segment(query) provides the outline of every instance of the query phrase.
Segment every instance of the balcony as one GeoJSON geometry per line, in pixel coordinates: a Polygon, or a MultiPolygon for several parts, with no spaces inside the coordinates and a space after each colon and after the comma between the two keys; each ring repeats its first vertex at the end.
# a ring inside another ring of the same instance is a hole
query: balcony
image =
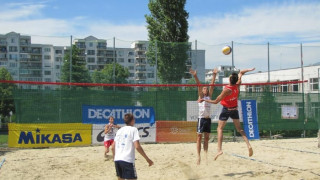
{"type": "Polygon", "coordinates": [[[7,42],[5,41],[0,41],[0,46],[6,46],[7,44],[7,42]]]}
{"type": "Polygon", "coordinates": [[[97,49],[107,49],[106,44],[105,46],[101,45],[99,45],[98,44],[97,49]]]}
{"type": "Polygon", "coordinates": [[[41,50],[33,50],[29,53],[34,54],[41,54],[41,50]]]}
{"type": "Polygon", "coordinates": [[[137,76],[136,75],[135,80],[146,80],[148,78],[145,76],[137,76]]]}
{"type": "Polygon", "coordinates": [[[31,44],[28,42],[20,42],[20,46],[27,46],[31,44]]]}
{"type": "Polygon", "coordinates": [[[144,54],[139,54],[141,55],[137,54],[134,56],[137,58],[143,59],[141,58],[146,58],[146,55],[144,54]]]}
{"type": "Polygon", "coordinates": [[[140,72],[144,72],[148,70],[145,68],[136,68],[136,72],[139,73],[140,72]]]}
{"type": "Polygon", "coordinates": [[[141,61],[137,60],[135,64],[135,65],[139,66],[140,65],[146,65],[148,63],[145,61],[141,61]]]}

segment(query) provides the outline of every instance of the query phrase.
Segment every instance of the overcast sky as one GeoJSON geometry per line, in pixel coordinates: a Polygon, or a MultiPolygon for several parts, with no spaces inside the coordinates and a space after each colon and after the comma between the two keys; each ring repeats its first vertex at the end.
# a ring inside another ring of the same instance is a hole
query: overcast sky
{"type": "MultiPolygon", "coordinates": [[[[206,68],[211,68],[216,65],[224,63],[227,57],[228,64],[231,56],[221,56],[221,47],[234,41],[234,54],[235,62],[241,62],[241,67],[251,62],[237,59],[248,59],[247,54],[253,56],[254,48],[261,48],[262,59],[265,59],[267,50],[266,45],[268,41],[273,46],[275,55],[284,58],[291,49],[279,50],[278,45],[292,46],[296,48],[290,55],[299,56],[299,44],[302,43],[307,46],[315,46],[320,45],[320,0],[229,0],[225,1],[219,0],[187,0],[186,9],[189,14],[189,30],[190,42],[197,40],[197,48],[206,50],[206,68]],[[243,47],[243,51],[239,48],[237,57],[236,46],[243,47]],[[210,58],[219,59],[210,62],[210,58]],[[218,55],[214,56],[216,50],[218,55]],[[245,54],[242,58],[241,53],[245,54]]],[[[110,39],[114,38],[128,43],[135,40],[148,40],[145,17],[146,14],[150,14],[148,7],[148,0],[92,0],[88,1],[76,0],[48,0],[44,1],[38,0],[0,0],[1,7],[0,16],[0,34],[5,34],[12,31],[25,35],[32,35],[32,43],[60,45],[67,45],[70,41],[70,34],[75,38],[83,38],[92,35],[100,39],[110,39]]],[[[290,60],[281,60],[282,65],[277,62],[276,69],[286,67],[285,63],[290,60]]],[[[320,55],[311,50],[314,54],[309,58],[320,60],[320,55]]],[[[251,60],[256,63],[261,57],[257,55],[251,60]]]]}

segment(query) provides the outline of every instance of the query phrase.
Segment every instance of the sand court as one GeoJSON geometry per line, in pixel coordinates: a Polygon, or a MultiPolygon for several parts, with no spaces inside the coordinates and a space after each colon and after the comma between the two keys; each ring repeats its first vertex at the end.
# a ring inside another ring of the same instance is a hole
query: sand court
{"type": "MultiPolygon", "coordinates": [[[[317,138],[300,138],[298,139],[288,139],[266,140],[250,141],[254,151],[253,157],[249,157],[245,143],[240,140],[237,142],[224,142],[223,145],[224,154],[215,161],[213,159],[216,152],[217,145],[215,142],[209,143],[209,151],[206,159],[202,150],[202,160],[200,165],[196,165],[196,143],[163,144],[141,144],[148,156],[154,161],[154,166],[148,167],[148,164],[140,154],[136,152],[136,168],[139,179],[157,179],[162,180],[175,179],[184,180],[199,179],[203,180],[216,179],[286,179],[290,180],[295,179],[320,179],[320,150],[317,146],[317,138]]],[[[77,179],[116,179],[114,164],[111,158],[104,158],[103,154],[104,150],[104,146],[92,146],[88,147],[47,148],[43,149],[11,149],[7,151],[2,151],[0,158],[1,162],[5,157],[5,161],[0,170],[0,179],[77,179]]]]}

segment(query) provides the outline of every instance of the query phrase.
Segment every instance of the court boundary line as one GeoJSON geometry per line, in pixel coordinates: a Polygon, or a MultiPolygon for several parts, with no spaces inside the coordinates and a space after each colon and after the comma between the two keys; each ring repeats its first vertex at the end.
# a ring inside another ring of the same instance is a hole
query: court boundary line
{"type": "Polygon", "coordinates": [[[225,154],[233,156],[235,157],[249,160],[261,163],[270,165],[279,167],[283,167],[291,169],[293,169],[301,171],[305,171],[310,172],[310,173],[320,177],[320,174],[315,173],[312,171],[310,171],[306,169],[302,169],[289,166],[281,165],[276,164],[265,161],[252,158],[247,157],[233,153],[227,153],[225,154]]]}
{"type": "Polygon", "coordinates": [[[320,153],[316,152],[309,151],[305,151],[296,149],[286,148],[278,147],[266,145],[260,145],[265,147],[276,148],[281,149],[294,151],[298,152],[307,153],[316,154],[320,154],[320,153]]]}

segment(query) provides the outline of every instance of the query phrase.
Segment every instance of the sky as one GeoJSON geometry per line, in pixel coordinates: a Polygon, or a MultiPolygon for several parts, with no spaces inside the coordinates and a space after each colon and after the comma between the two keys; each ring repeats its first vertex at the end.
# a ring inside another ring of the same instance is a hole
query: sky
{"type": "MultiPolygon", "coordinates": [[[[220,0],[187,0],[185,9],[189,14],[188,20],[189,26],[188,32],[190,42],[197,42],[198,48],[202,48],[207,50],[207,46],[212,46],[212,51],[221,51],[221,47],[233,41],[237,45],[264,45],[268,43],[275,45],[282,45],[295,46],[301,43],[313,46],[320,45],[320,0],[230,0],[226,1],[220,0]],[[213,50],[216,45],[218,50],[213,50]]],[[[145,15],[150,13],[148,6],[148,0],[92,0],[88,1],[78,0],[0,0],[1,7],[0,16],[0,34],[5,34],[13,31],[25,35],[32,35],[32,43],[62,45],[69,44],[71,34],[74,39],[82,39],[91,35],[101,39],[111,39],[114,37],[124,42],[129,42],[137,40],[148,40],[147,24],[145,20],[145,15]]],[[[214,62],[222,64],[225,58],[231,57],[210,56],[210,58],[222,58],[221,62],[214,62]]],[[[213,62],[206,59],[206,66],[214,66],[213,62]]],[[[244,54],[254,51],[252,47],[246,47],[249,51],[243,51],[244,54]]],[[[282,65],[276,64],[277,68],[281,68],[282,65]]],[[[284,56],[284,51],[278,54],[284,56]]],[[[320,55],[316,54],[315,59],[320,55]]],[[[259,59],[259,56],[253,59],[259,59]]],[[[265,48],[262,49],[264,54],[265,48]]]]}

